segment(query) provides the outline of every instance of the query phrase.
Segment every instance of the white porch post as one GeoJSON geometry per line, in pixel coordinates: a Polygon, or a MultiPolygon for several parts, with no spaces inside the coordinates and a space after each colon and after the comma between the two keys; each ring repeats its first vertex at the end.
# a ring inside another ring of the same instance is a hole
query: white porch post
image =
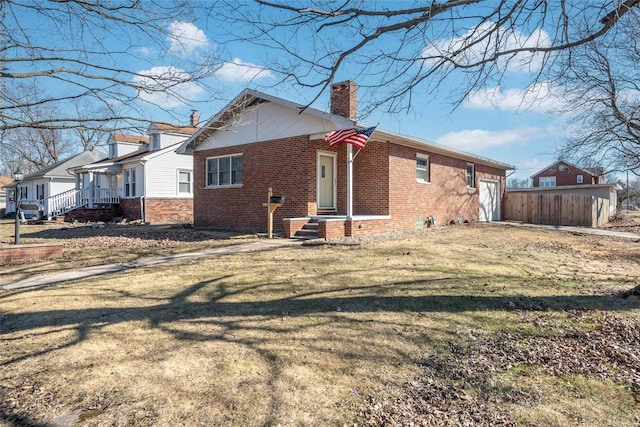
{"type": "Polygon", "coordinates": [[[87,194],[88,200],[88,206],[90,209],[94,207],[94,175],[92,171],[89,171],[89,182],[87,186],[88,187],[86,191],[87,191],[88,195],[87,194]]]}
{"type": "Polygon", "coordinates": [[[352,201],[353,193],[353,149],[352,144],[347,144],[347,219],[351,219],[353,214],[353,199],[352,201]]]}

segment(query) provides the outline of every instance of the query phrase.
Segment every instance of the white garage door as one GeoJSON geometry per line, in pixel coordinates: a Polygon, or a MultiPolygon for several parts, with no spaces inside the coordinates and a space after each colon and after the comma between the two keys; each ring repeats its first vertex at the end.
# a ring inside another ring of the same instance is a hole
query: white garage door
{"type": "Polygon", "coordinates": [[[487,222],[492,221],[500,221],[500,185],[498,181],[479,180],[479,221],[487,222]]]}

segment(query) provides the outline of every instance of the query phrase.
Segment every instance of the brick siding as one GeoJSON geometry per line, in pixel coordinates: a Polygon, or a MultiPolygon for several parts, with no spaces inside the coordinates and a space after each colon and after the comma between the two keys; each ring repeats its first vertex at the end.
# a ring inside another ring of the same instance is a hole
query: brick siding
{"type": "Polygon", "coordinates": [[[544,177],[556,177],[556,186],[601,184],[599,177],[590,174],[582,170],[565,163],[558,163],[541,172],[533,178],[533,187],[539,187],[539,178],[544,177]],[[577,176],[582,174],[583,178],[583,183],[577,183],[577,176]],[[563,170],[561,170],[561,165],[563,170]]]}
{"type": "Polygon", "coordinates": [[[123,213],[123,217],[130,221],[135,220],[142,219],[140,199],[139,197],[135,198],[120,198],[120,204],[123,213]]]}
{"type": "MultiPolygon", "coordinates": [[[[199,226],[267,230],[267,209],[261,205],[266,202],[268,188],[272,186],[274,195],[285,196],[285,204],[274,212],[274,230],[284,230],[285,235],[291,235],[298,224],[282,222],[286,218],[298,218],[317,214],[316,162],[318,150],[337,153],[337,214],[346,215],[346,146],[329,147],[323,140],[309,140],[307,135],[230,147],[198,151],[194,154],[194,225],[199,226]],[[206,158],[237,153],[243,154],[243,186],[235,188],[206,188],[206,158]]],[[[423,223],[433,214],[437,217],[437,225],[444,225],[461,218],[467,221],[477,221],[479,216],[479,178],[500,180],[501,198],[505,190],[505,171],[475,164],[475,188],[466,188],[466,171],[467,161],[386,142],[370,141],[354,160],[353,215],[390,215],[391,220],[333,221],[320,225],[320,235],[352,235],[373,234],[394,230],[410,230],[423,223]],[[417,183],[416,178],[416,152],[429,156],[431,183],[417,183]]]]}
{"type": "Polygon", "coordinates": [[[154,224],[189,224],[193,223],[193,199],[159,198],[145,198],[145,221],[154,224]]]}
{"type": "Polygon", "coordinates": [[[0,247],[0,265],[17,264],[25,263],[30,261],[39,260],[46,260],[60,258],[63,254],[63,244],[33,244],[31,245],[20,245],[0,247]]]}
{"type": "Polygon", "coordinates": [[[272,188],[274,196],[285,196],[285,204],[274,211],[274,230],[282,230],[282,218],[294,218],[314,214],[316,209],[315,192],[315,161],[316,151],[313,144],[309,144],[308,136],[301,136],[270,141],[216,149],[199,151],[194,154],[194,222],[196,226],[266,230],[268,221],[267,208],[261,205],[267,201],[268,187],[272,188]],[[227,155],[243,153],[243,183],[240,187],[222,188],[206,188],[206,158],[227,155]]]}

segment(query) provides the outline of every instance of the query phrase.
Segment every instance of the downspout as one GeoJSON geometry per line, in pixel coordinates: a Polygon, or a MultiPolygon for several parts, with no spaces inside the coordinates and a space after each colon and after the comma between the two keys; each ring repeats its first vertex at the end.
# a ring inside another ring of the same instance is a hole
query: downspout
{"type": "Polygon", "coordinates": [[[141,220],[142,218],[143,223],[147,222],[146,221],[146,208],[145,203],[147,184],[147,177],[146,160],[142,159],[139,161],[143,168],[143,194],[140,198],[141,220]]]}

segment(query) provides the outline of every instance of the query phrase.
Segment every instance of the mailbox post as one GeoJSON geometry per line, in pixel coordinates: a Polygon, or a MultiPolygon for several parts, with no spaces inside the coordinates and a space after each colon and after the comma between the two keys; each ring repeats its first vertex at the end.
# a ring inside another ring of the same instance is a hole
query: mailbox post
{"type": "Polygon", "coordinates": [[[273,214],[276,209],[284,204],[284,196],[273,196],[272,187],[268,187],[268,199],[267,203],[263,203],[263,207],[264,206],[268,208],[268,238],[273,238],[273,214]]]}

